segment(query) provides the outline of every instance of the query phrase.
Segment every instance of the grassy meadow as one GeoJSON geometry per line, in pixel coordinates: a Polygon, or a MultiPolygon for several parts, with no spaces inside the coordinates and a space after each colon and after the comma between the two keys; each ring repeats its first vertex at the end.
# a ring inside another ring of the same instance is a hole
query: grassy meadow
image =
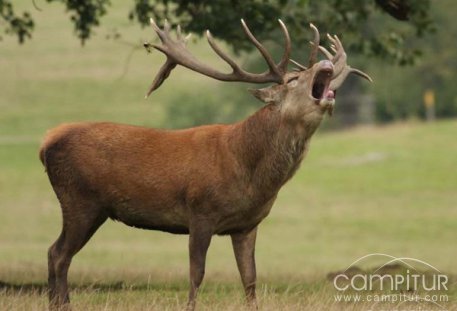
{"type": "MultiPolygon", "coordinates": [[[[310,152],[296,176],[282,191],[270,215],[260,226],[257,245],[258,293],[261,310],[392,310],[398,305],[363,303],[338,303],[334,301],[335,290],[326,275],[343,270],[358,258],[371,253],[381,253],[424,260],[450,275],[449,303],[444,304],[447,310],[457,310],[457,242],[457,146],[455,142],[457,119],[426,124],[413,121],[380,127],[367,126],[336,132],[318,133],[312,142],[310,152]]],[[[219,83],[179,68],[150,99],[144,101],[143,96],[163,59],[159,53],[148,54],[141,49],[135,50],[127,64],[132,47],[124,41],[137,45],[154,37],[150,29],[141,29],[127,20],[128,4],[113,0],[113,7],[94,37],[83,48],[72,33],[70,22],[61,5],[38,1],[42,11],[34,11],[31,1],[17,1],[19,6],[30,8],[37,22],[33,40],[22,46],[6,36],[0,45],[0,310],[46,310],[47,249],[59,234],[61,223],[60,209],[37,155],[39,143],[47,129],[64,122],[87,120],[103,120],[166,128],[163,104],[177,92],[184,91],[199,97],[220,87],[238,89],[232,85],[219,83]],[[118,28],[123,36],[121,41],[108,40],[104,37],[118,28]]],[[[129,228],[109,220],[73,260],[69,276],[72,287],[72,303],[75,310],[177,310],[185,307],[188,277],[187,237],[129,228]]],[[[229,237],[214,237],[208,254],[206,276],[198,303],[200,310],[238,310],[243,308],[243,295],[229,237]]],[[[191,45],[196,54],[213,64],[220,64],[205,43],[196,42],[191,45]]],[[[401,305],[414,311],[418,305],[401,305]]]]}

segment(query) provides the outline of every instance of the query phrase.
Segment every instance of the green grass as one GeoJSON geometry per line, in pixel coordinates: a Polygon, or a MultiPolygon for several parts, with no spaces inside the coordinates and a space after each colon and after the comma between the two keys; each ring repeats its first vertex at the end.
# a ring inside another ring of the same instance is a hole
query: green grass
{"type": "MultiPolygon", "coordinates": [[[[260,295],[262,303],[267,310],[274,307],[296,309],[313,306],[327,309],[333,305],[331,283],[325,280],[327,273],[344,269],[358,257],[376,252],[421,259],[452,275],[457,274],[455,259],[457,248],[455,242],[457,222],[456,211],[457,194],[455,188],[457,177],[452,172],[453,162],[457,157],[457,150],[453,136],[457,121],[447,121],[429,125],[419,124],[402,124],[381,128],[361,128],[343,132],[317,135],[312,144],[311,151],[297,175],[283,190],[271,214],[260,226],[257,249],[260,295]]],[[[103,309],[106,303],[112,309],[140,310],[149,306],[174,309],[185,304],[187,285],[187,237],[133,229],[117,223],[107,222],[97,233],[88,245],[76,256],[71,268],[70,281],[76,288],[73,294],[75,305],[81,308],[103,309]]],[[[46,278],[46,249],[57,236],[60,228],[60,210],[36,154],[38,143],[18,140],[2,142],[0,153],[1,173],[0,180],[0,197],[2,216],[0,223],[0,280],[11,284],[36,284],[33,291],[19,294],[15,291],[1,294],[5,306],[25,303],[24,309],[34,306],[38,309],[44,308],[46,297],[36,291],[43,288],[46,278]]],[[[208,255],[206,283],[201,297],[203,309],[209,309],[225,306],[234,310],[242,305],[241,290],[229,240],[225,237],[215,237],[208,255]]],[[[454,284],[451,299],[457,298],[454,284]]]]}
{"type": "MultiPolygon", "coordinates": [[[[310,152],[296,176],[282,191],[272,213],[260,226],[257,248],[260,305],[263,310],[310,310],[369,309],[370,304],[344,305],[334,303],[335,292],[326,277],[328,273],[344,269],[357,258],[370,253],[381,253],[421,259],[452,275],[456,275],[457,235],[457,175],[455,171],[457,152],[455,141],[457,121],[451,120],[428,124],[411,122],[383,127],[364,127],[332,133],[318,133],[312,143],[310,152]]],[[[143,100],[143,95],[163,57],[157,53],[148,55],[141,50],[135,53],[124,76],[124,61],[130,51],[130,47],[103,38],[110,28],[119,27],[125,39],[135,43],[152,37],[150,29],[141,30],[126,21],[127,5],[113,0],[115,8],[93,38],[83,49],[72,34],[68,19],[59,5],[40,3],[43,12],[34,12],[38,23],[33,42],[20,47],[9,37],[0,43],[0,175],[0,280],[0,300],[0,310],[43,310],[47,306],[45,293],[47,248],[57,238],[61,223],[59,207],[37,155],[39,143],[47,129],[63,122],[83,120],[105,120],[151,126],[165,126],[163,104],[179,91],[201,96],[222,84],[179,68],[149,101],[143,100]]],[[[76,310],[175,310],[184,306],[187,293],[187,237],[134,229],[109,221],[75,258],[70,271],[70,281],[73,287],[72,300],[76,310]]],[[[205,284],[198,303],[202,310],[239,310],[243,305],[242,292],[229,238],[215,237],[209,250],[205,284]]],[[[197,43],[190,47],[209,62],[217,62],[205,44],[197,43]]],[[[447,308],[457,310],[455,283],[454,279],[447,308]]],[[[17,1],[22,7],[31,6],[30,1],[17,1]]]]}

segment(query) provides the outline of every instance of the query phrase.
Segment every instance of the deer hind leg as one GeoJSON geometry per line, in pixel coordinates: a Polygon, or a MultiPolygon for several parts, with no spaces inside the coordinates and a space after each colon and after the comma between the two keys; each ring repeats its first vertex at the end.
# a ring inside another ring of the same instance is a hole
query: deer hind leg
{"type": "Polygon", "coordinates": [[[83,211],[80,204],[70,206],[62,206],[63,214],[63,228],[59,237],[52,246],[48,249],[48,274],[49,294],[50,310],[56,310],[69,309],[69,298],[67,278],[69,268],[72,258],[88,241],[96,231],[107,219],[107,215],[101,211],[98,207],[85,205],[83,211]]]}
{"type": "Polygon", "coordinates": [[[255,247],[257,228],[257,227],[248,232],[239,233],[231,235],[232,243],[237,264],[240,274],[245,291],[248,304],[254,309],[257,309],[256,294],[256,277],[255,254],[255,247]]]}

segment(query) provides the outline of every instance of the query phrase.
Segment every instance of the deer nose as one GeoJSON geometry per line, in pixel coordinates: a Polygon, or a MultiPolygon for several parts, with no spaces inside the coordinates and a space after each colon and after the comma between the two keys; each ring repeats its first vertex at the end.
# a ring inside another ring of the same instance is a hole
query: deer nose
{"type": "Polygon", "coordinates": [[[320,62],[320,66],[318,66],[322,69],[328,69],[333,71],[333,67],[334,67],[332,62],[329,60],[323,60],[321,61],[320,62]]]}

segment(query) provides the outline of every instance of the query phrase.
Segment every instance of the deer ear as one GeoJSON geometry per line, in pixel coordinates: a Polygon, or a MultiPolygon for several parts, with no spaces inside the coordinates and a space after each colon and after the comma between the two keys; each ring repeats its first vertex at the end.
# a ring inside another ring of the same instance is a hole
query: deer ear
{"type": "Polygon", "coordinates": [[[265,87],[267,88],[257,89],[248,89],[249,92],[258,99],[263,102],[268,104],[271,103],[276,103],[280,101],[280,92],[272,87],[265,87]]]}

